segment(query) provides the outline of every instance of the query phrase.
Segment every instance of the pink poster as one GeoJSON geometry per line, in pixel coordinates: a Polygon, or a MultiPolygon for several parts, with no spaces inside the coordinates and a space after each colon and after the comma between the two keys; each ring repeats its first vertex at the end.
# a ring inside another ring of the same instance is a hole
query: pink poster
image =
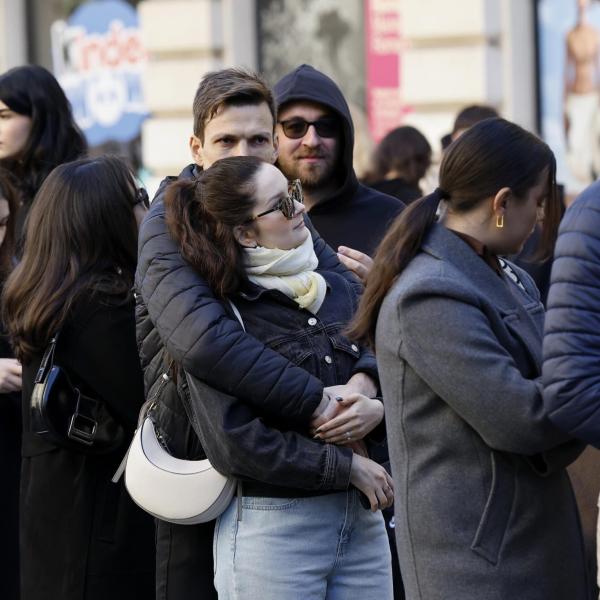
{"type": "Polygon", "coordinates": [[[389,131],[401,124],[404,111],[401,100],[401,50],[402,44],[401,31],[401,0],[365,0],[365,15],[367,98],[367,108],[370,132],[376,143],[389,131]]]}

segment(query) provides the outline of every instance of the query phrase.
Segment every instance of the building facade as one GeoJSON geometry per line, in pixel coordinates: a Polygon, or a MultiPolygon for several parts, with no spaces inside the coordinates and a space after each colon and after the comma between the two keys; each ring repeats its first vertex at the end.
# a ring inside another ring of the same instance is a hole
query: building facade
{"type": "MultiPolygon", "coordinates": [[[[204,72],[235,64],[261,70],[272,84],[284,72],[305,61],[330,74],[340,85],[351,104],[358,131],[358,151],[366,155],[373,142],[388,129],[399,124],[412,124],[424,132],[437,152],[442,135],[449,132],[457,110],[468,104],[491,104],[505,116],[530,129],[536,129],[536,65],[534,0],[311,0],[131,0],[138,12],[139,28],[149,58],[143,76],[143,89],[149,115],[142,125],[141,148],[144,167],[156,179],[176,172],[189,161],[188,141],[192,130],[191,105],[196,87],[204,72]]],[[[49,30],[52,22],[83,2],[48,0],[0,0],[0,70],[30,61],[52,68],[49,30]]]]}

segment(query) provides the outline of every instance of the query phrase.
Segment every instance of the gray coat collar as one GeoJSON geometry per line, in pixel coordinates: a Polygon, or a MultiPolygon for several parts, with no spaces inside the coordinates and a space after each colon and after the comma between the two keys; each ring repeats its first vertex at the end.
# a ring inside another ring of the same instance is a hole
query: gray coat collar
{"type": "Polygon", "coordinates": [[[430,229],[422,245],[422,249],[436,258],[450,262],[468,278],[479,289],[494,297],[496,305],[502,310],[510,310],[529,302],[534,302],[536,298],[531,289],[528,281],[521,280],[527,290],[526,294],[505,275],[499,276],[485,262],[468,244],[441,224],[436,223],[430,229]]]}
{"type": "Polygon", "coordinates": [[[538,371],[541,365],[541,353],[543,326],[543,306],[531,288],[532,284],[519,271],[518,275],[528,292],[523,291],[505,275],[499,277],[468,244],[440,224],[435,223],[431,228],[422,245],[423,251],[441,260],[449,262],[469,280],[480,295],[501,314],[506,326],[521,343],[538,371]]]}

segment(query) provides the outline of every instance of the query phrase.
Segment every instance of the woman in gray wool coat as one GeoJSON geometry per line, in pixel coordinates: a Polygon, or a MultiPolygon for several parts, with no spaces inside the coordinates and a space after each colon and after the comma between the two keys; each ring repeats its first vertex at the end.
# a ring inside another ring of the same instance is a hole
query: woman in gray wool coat
{"type": "Polygon", "coordinates": [[[548,146],[531,134],[503,119],[490,119],[473,126],[450,147],[441,165],[440,188],[404,210],[381,244],[350,335],[375,345],[385,402],[389,447],[396,492],[396,535],[407,600],[584,600],[588,598],[579,516],[565,467],[576,458],[583,446],[550,424],[541,397],[541,362],[543,310],[537,289],[528,274],[499,256],[517,254],[539,219],[544,218],[544,246],[551,249],[559,214],[555,180],[555,159],[548,146]],[[445,210],[436,222],[436,211],[441,200],[445,210]]]}

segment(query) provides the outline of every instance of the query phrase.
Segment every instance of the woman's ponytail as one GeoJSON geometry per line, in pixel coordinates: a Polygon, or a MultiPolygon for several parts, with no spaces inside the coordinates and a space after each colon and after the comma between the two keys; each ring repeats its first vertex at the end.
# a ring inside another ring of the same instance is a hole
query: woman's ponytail
{"type": "Polygon", "coordinates": [[[542,241],[550,251],[558,224],[561,209],[556,192],[555,171],[556,163],[553,153],[547,145],[534,135],[515,124],[500,118],[491,118],[481,121],[468,129],[447,150],[440,165],[439,180],[442,187],[405,209],[392,226],[380,245],[357,313],[351,325],[350,336],[373,345],[380,306],[393,283],[419,251],[425,234],[434,221],[439,201],[445,198],[454,214],[465,214],[497,194],[499,190],[505,187],[510,189],[517,203],[526,202],[529,191],[546,177],[548,190],[545,203],[544,231],[542,241]]]}
{"type": "Polygon", "coordinates": [[[402,272],[419,251],[424,237],[431,226],[435,222],[438,206],[441,200],[448,199],[451,195],[438,187],[434,192],[414,202],[397,217],[378,247],[372,268],[368,276],[367,285],[354,318],[350,324],[347,334],[351,339],[365,343],[371,347],[375,346],[375,333],[377,318],[383,300],[397,276],[402,272]]]}
{"type": "Polygon", "coordinates": [[[254,203],[254,178],[258,169],[265,163],[256,157],[231,157],[217,161],[196,179],[182,179],[170,184],[165,194],[166,221],[169,232],[177,244],[183,257],[206,281],[217,296],[223,298],[236,292],[247,278],[244,263],[244,251],[235,238],[235,228],[246,223],[251,216],[254,203]]]}
{"type": "Polygon", "coordinates": [[[199,215],[201,204],[201,192],[199,180],[191,179],[181,179],[170,184],[166,189],[164,202],[166,211],[166,222],[168,230],[172,237],[182,245],[186,246],[192,241],[195,236],[195,227],[200,215],[199,215]]]}

